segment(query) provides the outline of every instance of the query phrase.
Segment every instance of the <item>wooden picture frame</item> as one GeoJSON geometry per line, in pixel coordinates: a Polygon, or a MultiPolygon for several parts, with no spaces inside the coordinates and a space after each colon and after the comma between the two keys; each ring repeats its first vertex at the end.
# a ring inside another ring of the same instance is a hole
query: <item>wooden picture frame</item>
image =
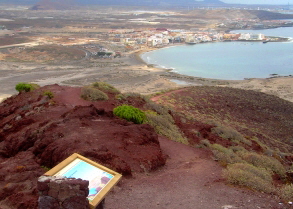
{"type": "Polygon", "coordinates": [[[89,187],[89,194],[88,198],[91,209],[94,209],[105,197],[108,193],[118,182],[121,179],[122,175],[83,156],[76,153],[74,153],[50,170],[43,175],[50,176],[64,176],[68,178],[80,178],[84,180],[88,180],[90,184],[89,187]]]}

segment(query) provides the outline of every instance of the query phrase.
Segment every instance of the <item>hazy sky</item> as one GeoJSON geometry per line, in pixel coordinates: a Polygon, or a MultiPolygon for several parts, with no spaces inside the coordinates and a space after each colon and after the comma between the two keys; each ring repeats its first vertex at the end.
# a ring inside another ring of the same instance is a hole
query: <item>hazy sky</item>
{"type": "Polygon", "coordinates": [[[288,2],[293,5],[293,0],[221,0],[222,2],[229,3],[247,4],[275,4],[279,5],[286,4],[287,6],[288,2]]]}

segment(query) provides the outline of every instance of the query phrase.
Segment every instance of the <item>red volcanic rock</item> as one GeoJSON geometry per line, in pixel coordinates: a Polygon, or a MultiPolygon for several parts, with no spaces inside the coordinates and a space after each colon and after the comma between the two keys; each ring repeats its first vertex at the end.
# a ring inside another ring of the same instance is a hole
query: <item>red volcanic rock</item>
{"type": "Polygon", "coordinates": [[[112,112],[113,108],[120,103],[116,100],[97,102],[89,102],[80,98],[80,88],[51,85],[36,90],[32,92],[23,93],[9,98],[0,104],[0,187],[5,189],[0,190],[0,205],[7,205],[11,208],[37,208],[37,195],[36,188],[37,178],[45,172],[44,168],[51,168],[72,154],[78,153],[118,172],[124,175],[131,175],[132,171],[139,172],[152,171],[165,164],[165,158],[161,150],[157,135],[149,125],[138,125],[115,117],[112,112]],[[51,91],[54,96],[53,100],[43,95],[43,91],[51,91]]]}

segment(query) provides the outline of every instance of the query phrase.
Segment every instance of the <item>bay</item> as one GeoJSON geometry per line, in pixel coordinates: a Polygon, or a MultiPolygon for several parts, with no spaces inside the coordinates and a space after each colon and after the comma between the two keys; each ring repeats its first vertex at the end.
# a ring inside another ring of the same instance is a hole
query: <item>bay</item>
{"type": "MultiPolygon", "coordinates": [[[[264,44],[261,42],[219,42],[215,43],[208,43],[192,45],[183,45],[165,48],[145,53],[141,56],[143,60],[150,64],[154,64],[160,67],[167,68],[172,68],[174,72],[181,74],[198,77],[219,79],[232,80],[241,80],[247,78],[265,78],[270,77],[271,74],[277,74],[283,76],[293,75],[293,42],[271,42],[264,44]]],[[[276,35],[266,33],[264,29],[260,31],[266,35],[289,37],[293,37],[293,27],[288,28],[282,28],[272,29],[276,35]],[[288,30],[288,34],[283,32],[288,30]]],[[[258,31],[244,31],[247,33],[258,33],[258,31]]]]}

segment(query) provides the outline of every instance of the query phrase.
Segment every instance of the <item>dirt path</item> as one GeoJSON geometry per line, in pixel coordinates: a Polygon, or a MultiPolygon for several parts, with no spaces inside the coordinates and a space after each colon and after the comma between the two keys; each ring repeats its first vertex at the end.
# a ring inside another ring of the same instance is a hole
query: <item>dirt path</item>
{"type": "Polygon", "coordinates": [[[121,183],[106,197],[105,209],[138,209],[142,208],[163,209],[215,209],[219,208],[230,209],[238,208],[245,209],[263,208],[267,209],[272,208],[286,208],[279,204],[277,199],[273,196],[267,195],[260,193],[255,193],[249,190],[245,189],[236,188],[225,184],[221,176],[221,172],[222,168],[214,161],[209,156],[207,152],[203,149],[194,148],[165,139],[161,137],[160,141],[163,151],[169,156],[166,165],[158,171],[147,174],[136,174],[133,178],[127,179],[123,179],[121,183]]]}
{"type": "Polygon", "coordinates": [[[169,92],[156,96],[151,98],[151,99],[153,102],[157,102],[162,96],[168,96],[173,93],[179,93],[185,89],[176,89],[178,90],[173,90],[169,92]]]}

